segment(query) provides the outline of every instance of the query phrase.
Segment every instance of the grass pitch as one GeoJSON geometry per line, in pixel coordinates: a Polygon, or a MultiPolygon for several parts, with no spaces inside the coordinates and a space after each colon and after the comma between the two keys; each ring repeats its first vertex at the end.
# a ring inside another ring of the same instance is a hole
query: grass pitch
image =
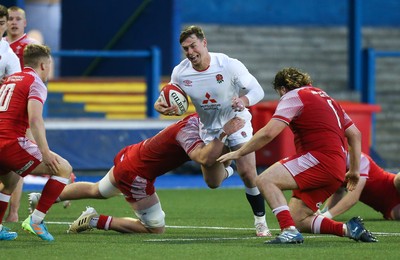
{"type": "MultiPolygon", "coordinates": [[[[310,259],[314,258],[329,259],[399,259],[400,225],[399,221],[385,221],[379,213],[360,203],[336,220],[344,222],[354,216],[360,215],[364,220],[365,226],[378,236],[379,243],[363,243],[340,237],[325,235],[304,234],[305,242],[300,245],[267,245],[262,243],[268,239],[255,237],[252,214],[242,189],[177,189],[173,190],[158,190],[164,212],[165,210],[167,228],[165,233],[160,235],[148,234],[122,234],[112,231],[96,230],[79,234],[66,234],[68,224],[75,220],[87,206],[93,206],[101,214],[120,217],[133,215],[130,207],[121,196],[106,200],[87,200],[73,201],[71,207],[64,209],[61,204],[55,204],[50,210],[46,218],[47,227],[55,238],[54,242],[46,242],[22,230],[21,223],[27,216],[27,196],[25,192],[21,205],[19,223],[3,223],[19,234],[17,240],[0,242],[1,259],[138,259],[285,259],[310,259]]],[[[266,204],[268,225],[275,235],[279,232],[279,227],[275,217],[266,204]]]]}

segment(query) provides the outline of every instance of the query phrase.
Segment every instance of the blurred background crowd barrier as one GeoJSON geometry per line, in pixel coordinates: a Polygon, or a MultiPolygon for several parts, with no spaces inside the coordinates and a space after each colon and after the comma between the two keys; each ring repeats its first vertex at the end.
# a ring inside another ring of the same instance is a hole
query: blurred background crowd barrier
{"type": "MultiPolygon", "coordinates": [[[[202,26],[205,31],[210,51],[223,52],[242,61],[265,89],[266,94],[263,102],[252,108],[254,128],[258,129],[260,122],[265,122],[274,110],[274,100],[278,99],[270,86],[276,72],[283,67],[294,66],[308,72],[314,80],[314,84],[342,102],[353,114],[364,135],[363,150],[368,153],[384,167],[396,169],[400,164],[400,134],[400,105],[398,101],[400,97],[400,17],[398,13],[400,2],[395,0],[336,0],[278,1],[251,0],[251,4],[238,0],[223,1],[163,0],[78,1],[74,0],[2,0],[4,6],[16,5],[25,8],[28,22],[27,30],[38,30],[43,34],[44,42],[53,49],[55,63],[54,76],[48,83],[49,95],[46,112],[50,144],[55,150],[69,159],[76,169],[105,169],[111,167],[113,155],[124,146],[153,134],[177,119],[169,120],[158,116],[152,105],[158,95],[159,88],[168,81],[172,69],[183,58],[178,39],[181,30],[185,25],[196,24],[202,26]]],[[[258,153],[257,165],[266,166],[284,155],[280,151],[289,152],[292,148],[284,142],[278,142],[258,153]],[[272,158],[264,158],[267,153],[273,153],[272,158]]],[[[191,105],[188,112],[194,112],[191,105]]]]}

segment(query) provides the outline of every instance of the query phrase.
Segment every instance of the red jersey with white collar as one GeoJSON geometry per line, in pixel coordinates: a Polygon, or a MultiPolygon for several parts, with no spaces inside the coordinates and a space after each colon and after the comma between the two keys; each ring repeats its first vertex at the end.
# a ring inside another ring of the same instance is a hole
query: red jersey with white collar
{"type": "Polygon", "coordinates": [[[1,85],[0,92],[0,139],[14,139],[20,137],[24,137],[27,129],[29,127],[27,105],[29,100],[33,99],[44,104],[47,97],[47,88],[36,72],[31,68],[27,67],[21,72],[15,73],[8,77],[6,81],[1,85]]]}
{"type": "Polygon", "coordinates": [[[287,123],[293,132],[296,150],[297,153],[303,153],[308,151],[335,152],[344,157],[343,151],[346,147],[345,130],[354,123],[343,110],[339,104],[320,89],[310,86],[304,86],[290,91],[281,97],[275,112],[272,118],[287,123]]]}
{"type": "Polygon", "coordinates": [[[188,154],[198,145],[203,142],[199,135],[199,118],[197,114],[192,114],[162,130],[156,135],[137,144],[131,145],[120,151],[120,153],[114,158],[114,164],[118,166],[119,162],[123,162],[124,172],[128,172],[132,175],[137,175],[145,178],[151,180],[168,172],[180,166],[185,162],[190,160],[188,154]]]}
{"type": "Polygon", "coordinates": [[[21,68],[21,71],[24,67],[23,52],[25,48],[27,45],[32,43],[39,44],[39,42],[38,42],[32,38],[28,37],[27,34],[23,34],[20,38],[12,42],[11,43],[7,37],[6,38],[7,40],[10,44],[10,46],[19,59],[21,68]]]}

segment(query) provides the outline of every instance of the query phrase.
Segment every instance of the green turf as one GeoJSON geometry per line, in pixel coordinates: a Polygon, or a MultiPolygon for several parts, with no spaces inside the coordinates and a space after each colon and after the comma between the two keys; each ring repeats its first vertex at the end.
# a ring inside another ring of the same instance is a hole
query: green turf
{"type": "MultiPolygon", "coordinates": [[[[71,222],[80,215],[87,205],[94,206],[99,213],[121,217],[126,216],[132,216],[131,209],[122,197],[105,200],[88,200],[74,201],[69,209],[64,209],[60,203],[53,206],[46,218],[48,229],[56,239],[53,243],[45,242],[34,236],[23,231],[20,227],[21,223],[4,223],[18,233],[19,235],[16,241],[1,241],[0,246],[1,259],[152,259],[291,259],[345,259],[399,259],[400,227],[400,222],[383,220],[380,214],[360,203],[347,213],[338,218],[339,221],[346,221],[352,217],[359,215],[363,217],[366,227],[373,232],[378,232],[379,243],[363,243],[336,236],[304,234],[305,240],[304,244],[298,245],[264,245],[265,238],[256,238],[253,228],[253,217],[242,189],[219,189],[215,190],[201,189],[191,189],[189,190],[162,190],[158,191],[166,216],[167,232],[161,235],[139,234],[120,234],[116,232],[96,230],[79,234],[65,234],[69,224],[56,224],[50,222],[71,222]]],[[[274,233],[278,233],[278,225],[276,219],[267,206],[267,219],[270,227],[274,233]]],[[[27,196],[25,193],[20,212],[20,222],[27,216],[27,196]]]]}

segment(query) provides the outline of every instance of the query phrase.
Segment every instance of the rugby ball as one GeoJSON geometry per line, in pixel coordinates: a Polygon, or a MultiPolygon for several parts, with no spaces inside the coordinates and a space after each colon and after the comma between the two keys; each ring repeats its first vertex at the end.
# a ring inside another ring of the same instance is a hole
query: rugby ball
{"type": "Polygon", "coordinates": [[[172,84],[171,85],[170,83],[163,86],[160,93],[160,97],[163,102],[167,103],[168,106],[172,106],[174,105],[178,107],[178,113],[174,115],[181,115],[185,113],[187,111],[188,107],[188,99],[186,94],[178,85],[172,84]]]}

